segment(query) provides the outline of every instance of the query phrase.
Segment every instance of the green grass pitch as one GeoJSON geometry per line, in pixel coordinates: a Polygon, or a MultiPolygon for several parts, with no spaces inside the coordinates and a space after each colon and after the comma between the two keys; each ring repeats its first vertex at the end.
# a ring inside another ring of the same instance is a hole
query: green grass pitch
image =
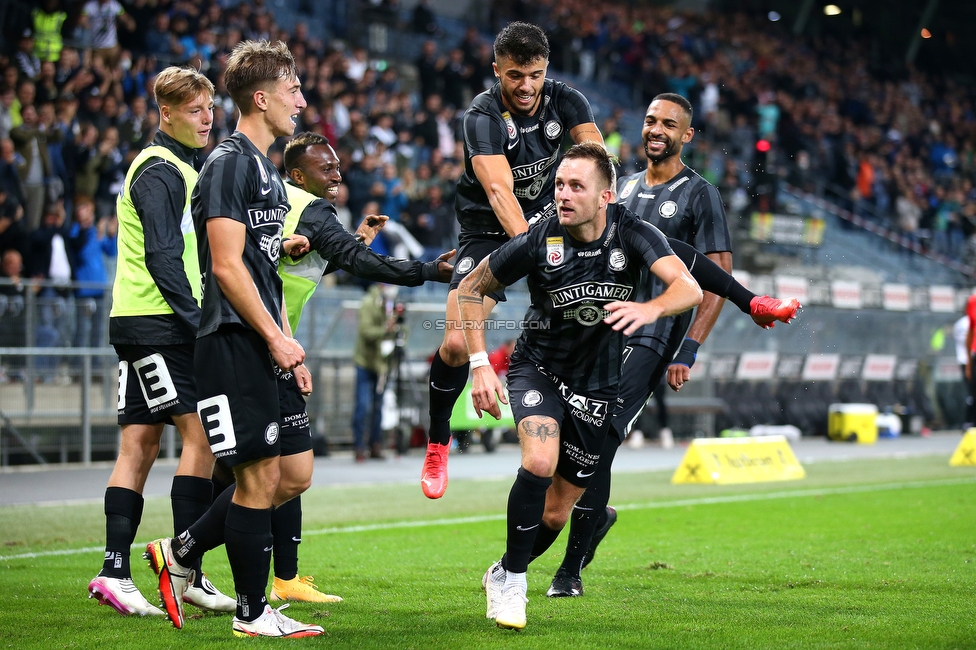
{"type": "MultiPolygon", "coordinates": [[[[805,480],[737,486],[671,486],[669,472],[621,474],[616,477],[612,502],[621,511],[618,522],[583,575],[585,596],[573,599],[547,599],[544,595],[565,544],[565,533],[548,553],[529,567],[528,625],[521,633],[497,629],[486,617],[481,574],[504,550],[504,509],[511,481],[454,481],[441,501],[427,501],[416,485],[317,488],[304,495],[305,530],[300,551],[300,573],[314,575],[321,589],[344,596],[345,602],[330,605],[292,604],[287,614],[325,627],[326,637],[300,640],[239,640],[231,636],[229,616],[202,616],[189,606],[186,628],[178,632],[164,619],[125,618],[87,598],[86,585],[100,567],[104,525],[101,504],[0,508],[0,648],[225,648],[241,644],[341,648],[467,649],[472,648],[658,648],[745,649],[768,648],[976,648],[976,468],[949,468],[945,456],[807,464],[805,480]]],[[[143,543],[170,530],[169,499],[150,499],[137,540],[143,543]]],[[[205,558],[205,570],[219,589],[234,592],[225,553],[220,548],[205,558]]],[[[134,580],[152,602],[156,599],[153,576],[133,549],[134,580]]]]}

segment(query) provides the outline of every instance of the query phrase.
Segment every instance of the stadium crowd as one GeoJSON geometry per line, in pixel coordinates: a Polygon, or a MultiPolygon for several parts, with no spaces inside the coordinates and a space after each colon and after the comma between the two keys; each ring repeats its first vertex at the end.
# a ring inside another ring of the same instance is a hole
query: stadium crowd
{"type": "MultiPolygon", "coordinates": [[[[40,318],[46,344],[99,344],[104,340],[98,326],[75,327],[74,319],[100,321],[104,294],[96,286],[110,280],[115,226],[115,198],[131,160],[151,141],[158,124],[151,91],[154,72],[169,64],[187,64],[204,72],[216,84],[215,121],[206,154],[233,130],[238,116],[221,80],[229,51],[241,39],[284,40],[296,57],[308,106],[297,129],[321,133],[334,143],[345,178],[336,204],[340,218],[351,230],[365,213],[385,213],[397,224],[372,245],[379,252],[429,259],[457,244],[454,195],[462,157],[457,124],[469,99],[494,82],[490,38],[472,26],[461,35],[443,34],[427,1],[403,11],[387,0],[372,14],[428,38],[415,60],[376,60],[356,40],[324,42],[307,22],[297,22],[292,33],[280,28],[264,0],[227,6],[220,2],[87,0],[83,2],[44,0],[0,58],[0,248],[3,275],[14,280],[0,289],[7,296],[25,291],[21,277],[94,283],[74,292],[49,286],[40,292],[65,303],[53,312],[75,314],[71,322],[40,318]],[[92,224],[83,214],[93,207],[92,224]]],[[[670,90],[691,99],[699,135],[689,157],[689,164],[721,188],[732,215],[748,206],[756,141],[771,141],[769,167],[794,186],[831,195],[843,206],[932,249],[969,262],[976,261],[976,110],[972,89],[914,68],[897,77],[873,59],[867,42],[798,38],[764,18],[741,14],[687,14],[624,2],[589,3],[578,0],[532,3],[498,0],[491,4],[491,30],[515,17],[539,23],[549,31],[553,48],[550,65],[587,83],[618,83],[629,90],[620,107],[643,110],[652,95],[670,90]]],[[[640,148],[621,136],[620,111],[600,123],[609,148],[620,157],[618,172],[631,173],[643,165],[640,148]]],[[[281,142],[271,156],[281,167],[281,142]]]]}

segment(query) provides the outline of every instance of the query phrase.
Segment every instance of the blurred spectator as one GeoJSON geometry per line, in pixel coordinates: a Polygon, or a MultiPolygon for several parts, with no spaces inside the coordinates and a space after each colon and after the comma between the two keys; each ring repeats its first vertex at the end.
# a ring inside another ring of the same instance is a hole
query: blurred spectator
{"type": "Polygon", "coordinates": [[[404,224],[408,230],[424,248],[423,260],[428,261],[433,260],[442,253],[456,246],[453,235],[454,231],[455,213],[452,205],[447,204],[444,200],[442,189],[438,184],[429,185],[426,197],[410,202],[404,220],[404,224]]]}
{"type": "Polygon", "coordinates": [[[7,201],[12,203],[21,208],[21,215],[26,201],[18,170],[24,163],[23,157],[17,154],[13,141],[8,138],[2,138],[0,142],[0,189],[7,194],[7,201]]]}
{"type": "Polygon", "coordinates": [[[363,297],[358,314],[357,335],[353,353],[353,361],[356,368],[355,402],[352,425],[356,458],[357,463],[365,461],[368,452],[371,458],[382,459],[381,411],[383,396],[379,389],[380,377],[387,372],[387,361],[398,326],[395,304],[397,286],[378,283],[372,285],[363,297]],[[369,434],[367,439],[367,424],[369,434]]]}
{"type": "MultiPolygon", "coordinates": [[[[28,259],[31,277],[46,281],[38,294],[38,320],[35,336],[35,344],[39,347],[55,347],[68,344],[71,340],[70,319],[68,315],[72,271],[67,248],[68,230],[64,223],[64,214],[54,205],[45,210],[41,226],[30,235],[30,253],[28,259]]],[[[56,376],[56,371],[60,363],[60,357],[44,355],[36,361],[43,382],[63,381],[63,376],[56,376]]]]}
{"type": "Polygon", "coordinates": [[[34,43],[34,54],[43,62],[56,62],[60,58],[63,46],[62,29],[68,15],[61,9],[59,0],[42,0],[40,7],[35,7],[32,11],[32,16],[34,43]]]}
{"type": "Polygon", "coordinates": [[[103,337],[105,287],[109,281],[104,258],[114,258],[117,254],[117,220],[114,216],[101,218],[95,225],[95,205],[91,200],[84,198],[74,202],[74,223],[69,231],[68,243],[73,259],[74,280],[83,285],[75,289],[76,321],[74,343],[75,347],[100,347],[108,342],[103,337]]]}
{"type": "Polygon", "coordinates": [[[81,27],[89,30],[93,57],[101,60],[104,64],[105,68],[111,70],[115,68],[118,62],[120,48],[118,38],[117,26],[120,22],[126,30],[133,31],[136,27],[135,22],[125,11],[122,5],[116,0],[89,0],[83,5],[80,21],[81,27]]]}
{"type": "Polygon", "coordinates": [[[15,101],[15,95],[14,88],[10,86],[4,86],[0,88],[0,139],[8,138],[13,125],[13,105],[15,101]]]}
{"type": "Polygon", "coordinates": [[[59,130],[50,130],[44,125],[39,123],[37,111],[33,105],[28,105],[22,108],[23,123],[11,131],[11,137],[19,154],[23,157],[23,162],[17,170],[24,190],[26,227],[30,231],[36,229],[40,224],[46,198],[46,181],[51,178],[52,170],[47,141],[59,142],[62,136],[59,130]]]}
{"type": "Polygon", "coordinates": [[[389,216],[392,221],[401,221],[401,213],[406,210],[409,200],[399,179],[395,165],[387,163],[382,168],[383,200],[380,207],[381,213],[389,216]]]}
{"type": "Polygon", "coordinates": [[[428,40],[423,43],[420,56],[415,63],[417,69],[421,101],[425,104],[430,96],[441,91],[441,73],[446,62],[438,55],[436,41],[428,40]]]}
{"type": "MultiPolygon", "coordinates": [[[[0,284],[0,347],[22,347],[27,345],[26,317],[27,287],[23,280],[23,259],[19,250],[9,249],[3,251],[0,261],[0,273],[6,281],[0,284]]],[[[6,356],[0,369],[0,383],[18,378],[25,361],[24,357],[6,356]]]]}
{"type": "Polygon", "coordinates": [[[23,224],[23,207],[0,186],[0,251],[17,250],[23,257],[27,252],[27,234],[23,224]]]}
{"type": "Polygon", "coordinates": [[[32,29],[28,28],[22,32],[19,39],[15,56],[15,60],[21,76],[35,81],[40,75],[40,70],[41,62],[34,52],[34,42],[32,29]]]}
{"type": "Polygon", "coordinates": [[[437,33],[436,17],[430,7],[430,0],[420,0],[415,6],[412,15],[411,24],[414,32],[420,34],[424,34],[432,36],[437,33]]]}

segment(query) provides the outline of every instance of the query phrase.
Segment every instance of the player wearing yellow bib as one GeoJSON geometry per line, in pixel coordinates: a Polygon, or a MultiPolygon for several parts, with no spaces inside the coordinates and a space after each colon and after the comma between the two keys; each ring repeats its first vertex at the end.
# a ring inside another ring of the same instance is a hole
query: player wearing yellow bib
{"type": "MultiPolygon", "coordinates": [[[[122,432],[119,454],[105,493],[106,544],[103,568],[89,584],[89,594],[122,614],[164,615],[144,598],[131,580],[129,554],[143,510],[142,492],[150,469],[158,453],[163,424],[174,423],[182,438],[183,448],[171,491],[175,530],[182,531],[208,509],[212,498],[211,474],[214,458],[196,410],[197,396],[193,368],[194,345],[200,318],[200,277],[195,234],[189,211],[190,193],[197,179],[196,154],[207,143],[213,117],[213,83],[194,70],[169,67],[156,77],[154,91],[160,114],[159,130],[152,143],[133,160],[118,200],[119,251],[110,322],[110,340],[120,357],[118,419],[122,432]]],[[[194,583],[185,591],[184,601],[213,611],[235,611],[234,600],[218,592],[198,569],[194,583]]]]}
{"type": "MultiPolygon", "coordinates": [[[[346,231],[338,219],[333,205],[341,179],[338,157],[326,138],[315,133],[300,133],[285,147],[284,162],[288,177],[285,185],[290,209],[285,218],[283,238],[308,239],[310,251],[298,257],[281,256],[279,266],[288,320],[293,334],[297,330],[302,311],[324,274],[340,268],[360,278],[407,286],[417,286],[427,281],[449,282],[454,267],[447,261],[453,254],[453,250],[430,262],[401,260],[373,253],[367,246],[383,227],[388,217],[373,216],[366,219],[354,235],[346,231]]],[[[299,577],[297,570],[297,549],[300,542],[302,513],[300,497],[296,497],[275,509],[272,519],[274,542],[274,577],[270,600],[334,602],[342,598],[318,592],[309,577],[299,577]]],[[[313,464],[313,458],[309,422],[303,394],[292,372],[283,372],[278,379],[282,463],[313,464]]],[[[311,393],[310,384],[304,394],[311,393]]]]}

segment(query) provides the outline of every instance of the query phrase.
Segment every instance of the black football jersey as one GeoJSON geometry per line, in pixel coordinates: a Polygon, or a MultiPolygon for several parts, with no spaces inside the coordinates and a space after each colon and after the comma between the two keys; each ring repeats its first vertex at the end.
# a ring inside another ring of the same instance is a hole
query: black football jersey
{"type": "Polygon", "coordinates": [[[212,261],[207,233],[207,220],[214,218],[229,218],[245,224],[246,234],[243,261],[267,310],[281,326],[282,285],[277,271],[284,220],[290,208],[283,183],[273,163],[240,132],[235,132],[216,147],[204,165],[191,196],[191,210],[197,235],[203,294],[201,323],[198,337],[211,333],[224,323],[238,323],[250,327],[225,297],[212,273],[212,261]]]}
{"type": "Polygon", "coordinates": [[[602,322],[609,313],[603,307],[609,302],[634,300],[643,272],[663,256],[673,254],[663,234],[617,203],[607,206],[607,225],[602,238],[585,244],[575,241],[557,219],[550,219],[511,239],[489,257],[489,266],[496,279],[507,286],[526,276],[531,302],[512,360],[526,360],[544,368],[576,390],[598,390],[617,385],[625,336],[602,322]]]}
{"type": "MultiPolygon", "coordinates": [[[[654,225],[668,237],[680,240],[705,253],[731,251],[731,240],[725,210],[718,190],[691,168],[685,167],[680,173],[665,183],[650,187],[645,184],[645,172],[641,171],[618,181],[617,202],[625,206],[645,221],[654,225]]],[[[649,347],[670,358],[677,350],[667,350],[670,340],[672,346],[676,336],[683,336],[691,322],[693,311],[689,311],[674,317],[664,318],[644,327],[629,339],[628,344],[649,347]]],[[[654,275],[647,272],[638,299],[646,301],[662,293],[666,286],[654,275]]]]}
{"type": "Polygon", "coordinates": [[[473,169],[471,158],[478,155],[505,155],[512,170],[514,181],[514,192],[526,220],[532,223],[555,215],[554,188],[554,174],[562,155],[561,143],[565,134],[581,124],[594,122],[594,116],[588,102],[580,92],[560,82],[547,79],[543,84],[541,103],[535,115],[525,118],[509,111],[503,105],[499,83],[475,97],[463,117],[462,126],[464,145],[464,171],[458,182],[455,205],[463,239],[472,235],[506,235],[492,209],[485,192],[473,169]]]}

